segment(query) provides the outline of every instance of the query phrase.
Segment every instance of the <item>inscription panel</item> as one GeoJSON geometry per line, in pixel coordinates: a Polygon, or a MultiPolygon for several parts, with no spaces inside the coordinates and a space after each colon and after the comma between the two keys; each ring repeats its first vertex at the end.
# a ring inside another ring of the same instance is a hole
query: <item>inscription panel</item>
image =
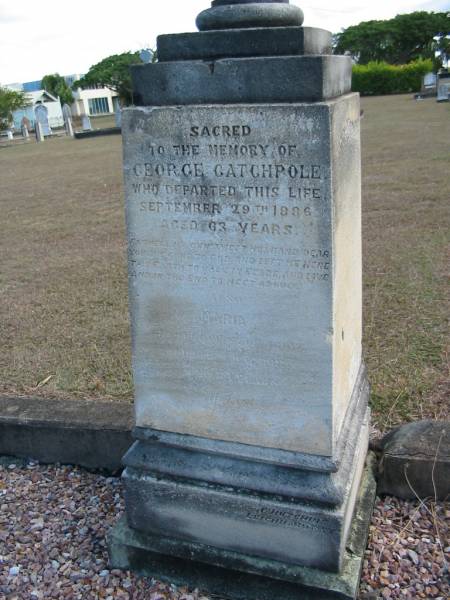
{"type": "Polygon", "coordinates": [[[137,426],[325,455],[331,455],[332,309],[332,255],[329,108],[324,105],[174,107],[130,109],[124,112],[124,153],[129,253],[129,272],[137,426]]]}
{"type": "Polygon", "coordinates": [[[287,562],[336,570],[339,563],[340,536],[344,519],[344,510],[314,509],[303,504],[283,503],[264,498],[185,485],[180,485],[146,476],[141,480],[127,474],[126,479],[127,493],[134,498],[129,512],[130,524],[136,528],[143,528],[151,534],[171,536],[238,552],[287,562]]]}

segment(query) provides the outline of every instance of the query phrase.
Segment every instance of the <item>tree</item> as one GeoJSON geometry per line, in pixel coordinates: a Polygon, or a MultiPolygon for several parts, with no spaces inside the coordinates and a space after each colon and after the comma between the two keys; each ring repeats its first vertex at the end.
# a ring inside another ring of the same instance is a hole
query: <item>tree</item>
{"type": "Polygon", "coordinates": [[[132,88],[130,68],[131,65],[142,64],[139,52],[125,52],[125,53],[109,56],[98,63],[90,67],[88,73],[78,81],[74,82],[73,87],[85,87],[93,85],[100,85],[108,88],[114,91],[118,94],[122,104],[127,105],[132,102],[132,88]]]}
{"type": "Polygon", "coordinates": [[[0,130],[7,129],[10,127],[13,120],[13,111],[24,108],[30,103],[25,92],[11,90],[7,88],[0,87],[0,130]]]}
{"type": "Polygon", "coordinates": [[[358,63],[363,64],[373,61],[384,61],[391,64],[405,64],[418,59],[435,59],[436,52],[443,54],[450,31],[450,13],[439,13],[420,11],[407,14],[399,15],[392,19],[383,21],[367,21],[348,28],[334,36],[335,47],[333,51],[337,54],[350,53],[358,63]]]}
{"type": "Polygon", "coordinates": [[[73,95],[72,91],[70,87],[66,82],[64,78],[57,73],[53,74],[46,75],[42,78],[41,85],[43,89],[44,89],[54,96],[60,98],[61,105],[68,104],[70,105],[73,101],[73,95]]]}

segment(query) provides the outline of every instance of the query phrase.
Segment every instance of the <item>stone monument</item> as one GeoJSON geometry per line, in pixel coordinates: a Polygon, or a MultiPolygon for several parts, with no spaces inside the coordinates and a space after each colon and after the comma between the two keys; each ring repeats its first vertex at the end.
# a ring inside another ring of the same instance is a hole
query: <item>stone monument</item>
{"type": "Polygon", "coordinates": [[[45,141],[45,137],[43,131],[43,127],[40,121],[36,119],[35,124],[35,131],[36,141],[39,142],[43,142],[45,141]]]}
{"type": "Polygon", "coordinates": [[[81,115],[82,123],[82,130],[85,131],[91,131],[92,129],[91,121],[89,115],[85,114],[83,114],[81,115]]]}
{"type": "Polygon", "coordinates": [[[48,111],[47,107],[43,104],[38,104],[34,110],[35,114],[36,123],[39,123],[42,131],[42,136],[45,137],[52,135],[52,131],[48,119],[48,111]]]}
{"type": "Polygon", "coordinates": [[[158,63],[132,67],[135,107],[124,110],[122,116],[136,415],[135,442],[125,457],[126,517],[108,537],[112,565],[209,590],[223,597],[263,599],[355,598],[375,487],[366,459],[368,442],[368,385],[361,355],[360,107],[358,94],[351,94],[351,58],[331,55],[331,33],[303,26],[303,11],[285,1],[217,0],[197,17],[198,32],[158,37],[158,63]]]}
{"type": "Polygon", "coordinates": [[[119,105],[116,107],[115,114],[115,126],[120,128],[122,123],[122,109],[119,105]]]}
{"type": "Polygon", "coordinates": [[[22,123],[21,128],[21,132],[22,136],[25,140],[29,141],[29,133],[27,125],[24,123],[22,123]]]}
{"type": "Polygon", "coordinates": [[[29,119],[25,116],[24,116],[21,121],[21,127],[26,127],[27,130],[30,131],[32,127],[32,125],[29,119]]]}
{"type": "Polygon", "coordinates": [[[70,107],[67,103],[63,105],[62,113],[63,111],[64,125],[67,136],[74,137],[74,133],[72,121],[72,112],[70,107]]]}
{"type": "Polygon", "coordinates": [[[441,69],[438,74],[437,83],[437,102],[446,102],[450,101],[450,72],[446,69],[441,69]]]}
{"type": "Polygon", "coordinates": [[[63,117],[65,121],[72,118],[72,112],[71,108],[69,104],[65,103],[62,108],[63,117]]]}

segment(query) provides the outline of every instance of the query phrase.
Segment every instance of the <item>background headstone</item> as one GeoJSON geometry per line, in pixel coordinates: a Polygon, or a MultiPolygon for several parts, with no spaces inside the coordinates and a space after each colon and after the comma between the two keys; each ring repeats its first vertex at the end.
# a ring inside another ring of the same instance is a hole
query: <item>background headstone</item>
{"type": "Polygon", "coordinates": [[[429,73],[428,73],[423,76],[422,87],[425,90],[436,87],[437,80],[437,76],[435,73],[431,72],[429,73]]]}
{"type": "Polygon", "coordinates": [[[122,110],[120,106],[117,106],[115,113],[115,123],[116,127],[121,127],[122,123],[122,110]]]}
{"type": "Polygon", "coordinates": [[[447,69],[441,68],[437,75],[437,102],[446,102],[450,100],[450,73],[447,69]]]}
{"type": "Polygon", "coordinates": [[[27,127],[23,122],[21,126],[21,131],[23,138],[28,139],[29,139],[29,132],[27,127]]]}
{"type": "Polygon", "coordinates": [[[21,125],[24,125],[27,129],[29,132],[32,128],[31,123],[29,119],[25,116],[22,118],[21,125]]]}
{"type": "Polygon", "coordinates": [[[72,120],[73,119],[69,118],[65,121],[65,127],[67,135],[71,136],[69,137],[74,137],[74,131],[73,127],[72,120]]]}
{"type": "Polygon", "coordinates": [[[88,131],[92,130],[91,120],[90,119],[89,115],[84,114],[81,118],[82,118],[82,130],[84,131],[88,131]]]}
{"type": "Polygon", "coordinates": [[[437,95],[437,101],[440,102],[448,102],[450,99],[450,80],[439,80],[438,82],[437,95]]]}
{"type": "Polygon", "coordinates": [[[43,132],[42,124],[37,120],[35,122],[35,133],[37,142],[43,142],[45,139],[43,132]]]}
{"type": "Polygon", "coordinates": [[[64,120],[73,118],[72,117],[72,113],[71,108],[67,103],[65,104],[64,104],[62,109],[64,120]]]}
{"type": "Polygon", "coordinates": [[[36,121],[40,123],[42,131],[44,137],[51,135],[52,131],[49,124],[48,117],[48,109],[44,104],[40,104],[35,107],[35,113],[36,121]]]}
{"type": "Polygon", "coordinates": [[[68,104],[64,104],[62,111],[63,111],[64,123],[66,134],[72,137],[74,137],[74,133],[72,121],[72,114],[70,106],[68,104]]]}
{"type": "Polygon", "coordinates": [[[14,140],[14,136],[12,131],[11,130],[7,130],[7,136],[8,140],[12,141],[14,140]]]}

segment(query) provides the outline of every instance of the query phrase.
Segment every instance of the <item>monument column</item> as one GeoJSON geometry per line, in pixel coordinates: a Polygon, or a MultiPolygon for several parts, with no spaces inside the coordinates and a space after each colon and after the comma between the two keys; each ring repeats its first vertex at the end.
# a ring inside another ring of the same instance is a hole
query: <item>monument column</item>
{"type": "Polygon", "coordinates": [[[365,466],[368,441],[368,385],[361,357],[361,253],[359,96],[351,93],[351,58],[331,55],[331,33],[303,26],[303,11],[287,1],[217,0],[197,17],[199,32],[158,37],[158,63],[132,67],[135,107],[123,111],[124,168],[129,258],[129,283],[136,413],[135,443],[125,457],[126,519],[110,534],[111,564],[235,598],[355,598],[374,490],[370,469],[365,466]]]}

